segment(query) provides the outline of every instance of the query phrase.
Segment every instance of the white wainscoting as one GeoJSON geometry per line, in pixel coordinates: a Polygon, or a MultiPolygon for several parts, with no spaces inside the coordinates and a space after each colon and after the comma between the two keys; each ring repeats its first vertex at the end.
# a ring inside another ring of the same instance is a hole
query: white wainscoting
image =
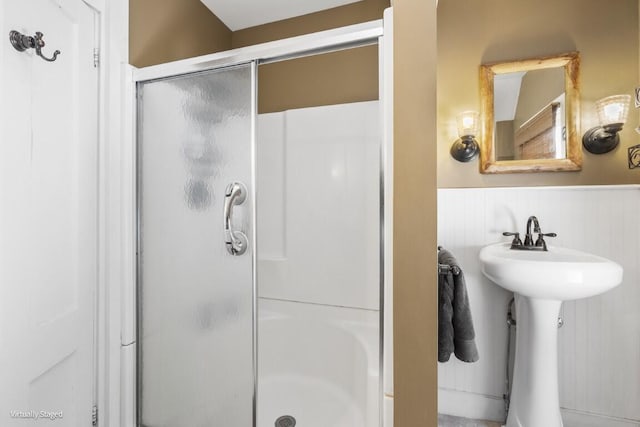
{"type": "Polygon", "coordinates": [[[577,249],[603,256],[620,263],[624,269],[624,281],[620,286],[605,294],[591,298],[564,303],[562,313],[565,323],[559,332],[559,359],[561,404],[567,426],[597,425],[601,427],[640,426],[640,186],[594,186],[584,187],[461,189],[440,189],[438,195],[438,243],[454,253],[463,267],[472,310],[481,361],[471,364],[462,363],[453,357],[449,363],[439,364],[439,407],[441,412],[468,417],[501,420],[504,415],[501,402],[505,387],[506,342],[507,338],[506,309],[511,295],[481,275],[477,252],[486,244],[509,240],[500,234],[504,231],[520,231],[523,235],[527,217],[536,214],[544,232],[557,232],[559,237],[547,239],[550,244],[577,249]]]}

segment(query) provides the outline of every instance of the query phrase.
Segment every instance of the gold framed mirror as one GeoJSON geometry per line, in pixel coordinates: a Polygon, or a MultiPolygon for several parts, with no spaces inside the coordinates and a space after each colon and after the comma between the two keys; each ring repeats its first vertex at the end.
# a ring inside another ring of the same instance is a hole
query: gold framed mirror
{"type": "Polygon", "coordinates": [[[582,151],[579,132],[580,107],[579,102],[579,73],[580,61],[578,51],[554,56],[480,65],[482,132],[480,144],[481,174],[568,171],[580,171],[582,163],[582,151]]]}

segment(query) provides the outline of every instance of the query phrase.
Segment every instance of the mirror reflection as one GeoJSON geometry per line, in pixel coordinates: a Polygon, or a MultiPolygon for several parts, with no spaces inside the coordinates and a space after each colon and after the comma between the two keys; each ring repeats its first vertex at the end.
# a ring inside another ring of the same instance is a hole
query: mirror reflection
{"type": "Polygon", "coordinates": [[[564,72],[563,68],[545,69],[499,74],[494,77],[494,116],[496,156],[497,160],[558,159],[566,158],[566,112],[564,72]]]}

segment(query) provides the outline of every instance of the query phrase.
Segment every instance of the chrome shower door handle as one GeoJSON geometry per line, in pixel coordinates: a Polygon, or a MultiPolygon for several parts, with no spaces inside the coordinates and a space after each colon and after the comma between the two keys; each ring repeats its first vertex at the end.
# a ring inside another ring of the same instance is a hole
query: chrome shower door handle
{"type": "Polygon", "coordinates": [[[237,182],[233,182],[228,185],[225,191],[224,210],[223,214],[224,220],[224,229],[225,243],[227,250],[230,254],[235,256],[242,255],[247,250],[248,244],[247,236],[242,231],[234,231],[232,228],[232,224],[233,206],[242,204],[246,200],[247,190],[244,184],[237,182]]]}

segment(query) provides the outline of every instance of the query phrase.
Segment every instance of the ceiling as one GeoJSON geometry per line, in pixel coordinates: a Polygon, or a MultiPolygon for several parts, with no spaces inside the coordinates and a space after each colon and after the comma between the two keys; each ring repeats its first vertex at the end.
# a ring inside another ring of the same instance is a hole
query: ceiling
{"type": "Polygon", "coordinates": [[[201,0],[209,9],[233,31],[307,14],[348,4],[357,2],[363,0],[201,0]]]}
{"type": "Polygon", "coordinates": [[[517,107],[522,80],[526,72],[510,72],[512,73],[498,74],[494,75],[494,119],[496,122],[501,121],[509,121],[514,120],[517,107]]]}

